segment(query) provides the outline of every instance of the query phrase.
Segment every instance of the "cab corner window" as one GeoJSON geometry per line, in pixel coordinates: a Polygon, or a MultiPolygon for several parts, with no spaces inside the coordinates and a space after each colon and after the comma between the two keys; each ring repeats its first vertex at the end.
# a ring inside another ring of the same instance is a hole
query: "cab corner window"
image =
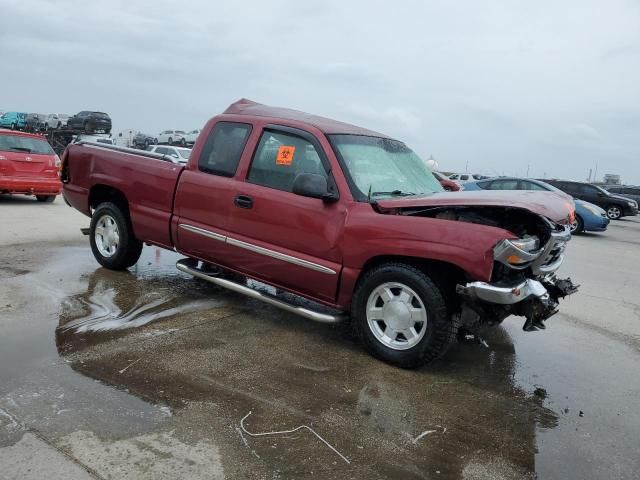
{"type": "Polygon", "coordinates": [[[199,170],[204,172],[227,177],[232,177],[235,173],[252,127],[248,124],[232,122],[218,122],[208,137],[204,146],[198,162],[199,170]]]}
{"type": "Polygon", "coordinates": [[[295,135],[265,130],[261,137],[250,168],[247,180],[253,183],[280,190],[291,192],[293,188],[293,183],[296,176],[301,173],[309,173],[327,176],[321,160],[314,146],[308,141],[295,135]]]}

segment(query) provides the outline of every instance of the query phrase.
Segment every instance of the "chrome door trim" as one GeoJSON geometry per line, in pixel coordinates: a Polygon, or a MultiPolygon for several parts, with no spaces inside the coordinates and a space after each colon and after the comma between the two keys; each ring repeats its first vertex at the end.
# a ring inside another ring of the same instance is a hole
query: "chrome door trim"
{"type": "Polygon", "coordinates": [[[227,239],[227,243],[257,253],[284,261],[296,265],[320,272],[333,275],[337,273],[336,271],[321,265],[305,260],[275,251],[249,243],[228,237],[227,239]]]}
{"type": "Polygon", "coordinates": [[[201,228],[186,224],[179,224],[179,227],[188,231],[217,240],[222,242],[226,242],[227,238],[223,235],[207,230],[201,228]]]}
{"type": "Polygon", "coordinates": [[[299,266],[312,270],[327,274],[336,275],[336,271],[322,265],[269,249],[250,243],[229,237],[225,236],[221,234],[190,225],[180,223],[179,227],[188,231],[232,245],[246,250],[290,263],[299,266]]]}

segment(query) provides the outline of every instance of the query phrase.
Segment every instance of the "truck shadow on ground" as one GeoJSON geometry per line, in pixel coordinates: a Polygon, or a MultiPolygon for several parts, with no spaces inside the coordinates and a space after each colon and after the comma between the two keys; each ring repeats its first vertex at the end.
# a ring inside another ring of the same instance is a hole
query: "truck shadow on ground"
{"type": "Polygon", "coordinates": [[[361,478],[454,478],[484,474],[506,478],[526,478],[535,476],[536,429],[556,427],[557,415],[545,406],[543,387],[530,394],[513,381],[518,358],[508,332],[498,327],[486,333],[490,348],[479,345],[456,345],[444,359],[419,370],[408,371],[389,366],[368,356],[353,338],[348,324],[333,326],[316,324],[180,274],[169,275],[154,266],[129,273],[98,269],[88,274],[86,290],[63,301],[56,336],[58,351],[77,372],[126,391],[149,402],[170,405],[177,419],[183,418],[201,437],[216,436],[224,458],[244,457],[224,464],[231,477],[259,477],[258,472],[277,472],[286,478],[306,476],[311,472],[324,478],[343,478],[346,474],[361,478]],[[302,433],[282,438],[253,439],[244,447],[237,430],[239,419],[252,409],[251,429],[255,431],[277,430],[308,423],[320,432],[353,463],[346,465],[332,452],[302,433]]]}

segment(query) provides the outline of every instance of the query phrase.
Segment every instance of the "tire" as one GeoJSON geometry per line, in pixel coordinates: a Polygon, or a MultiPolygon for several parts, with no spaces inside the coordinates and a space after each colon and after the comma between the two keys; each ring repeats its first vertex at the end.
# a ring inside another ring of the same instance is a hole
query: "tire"
{"type": "Polygon", "coordinates": [[[156,145],[158,144],[158,139],[156,138],[154,138],[154,143],[153,141],[154,145],[156,145]]]}
{"type": "Polygon", "coordinates": [[[47,131],[49,130],[49,125],[50,124],[46,123],[44,125],[44,130],[47,131]]]}
{"type": "Polygon", "coordinates": [[[88,121],[84,123],[83,128],[84,132],[88,134],[94,133],[89,122],[88,121]]]}
{"type": "Polygon", "coordinates": [[[171,145],[173,144],[173,140],[172,137],[169,137],[168,140],[168,144],[171,145]]]}
{"type": "Polygon", "coordinates": [[[104,202],[97,207],[92,216],[90,228],[90,241],[93,254],[100,265],[111,270],[124,270],[134,265],[138,260],[141,254],[143,243],[134,237],[129,217],[116,204],[109,202],[104,202]]]}
{"type": "Polygon", "coordinates": [[[12,123],[11,126],[11,130],[16,130],[17,125],[15,124],[17,123],[12,123]]]}
{"type": "Polygon", "coordinates": [[[583,232],[584,232],[584,223],[582,219],[579,215],[576,214],[575,219],[575,220],[570,226],[570,230],[572,234],[579,234],[583,232]]]}
{"type": "Polygon", "coordinates": [[[379,359],[403,368],[415,368],[423,365],[444,355],[455,341],[459,325],[453,320],[446,303],[443,293],[427,274],[410,265],[399,263],[388,263],[374,268],[364,274],[357,286],[352,305],[352,319],[357,334],[370,354],[379,359]]]}
{"type": "Polygon", "coordinates": [[[616,205],[608,205],[606,209],[607,217],[612,220],[616,220],[622,217],[622,210],[620,206],[616,205]]]}
{"type": "Polygon", "coordinates": [[[448,186],[444,186],[446,187],[443,187],[444,191],[451,192],[452,190],[452,188],[448,186]]]}
{"type": "Polygon", "coordinates": [[[55,201],[56,196],[54,195],[36,195],[36,198],[38,202],[45,203],[51,203],[55,201]]]}
{"type": "Polygon", "coordinates": [[[183,147],[186,147],[187,144],[185,139],[183,137],[180,141],[180,145],[183,147]]]}
{"type": "Polygon", "coordinates": [[[150,143],[148,139],[146,139],[144,143],[143,149],[145,149],[149,147],[150,145],[150,143]]]}

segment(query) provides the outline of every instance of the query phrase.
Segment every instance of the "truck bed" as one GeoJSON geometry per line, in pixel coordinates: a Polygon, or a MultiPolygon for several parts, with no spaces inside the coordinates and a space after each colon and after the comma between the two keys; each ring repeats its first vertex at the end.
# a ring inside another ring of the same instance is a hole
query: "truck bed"
{"type": "Polygon", "coordinates": [[[118,190],[124,194],[124,198],[113,198],[113,202],[124,201],[128,203],[132,226],[136,237],[148,242],[172,249],[170,227],[174,195],[178,179],[184,167],[165,156],[128,148],[81,142],[68,146],[63,158],[63,182],[65,186],[64,197],[70,205],[89,216],[98,199],[113,188],[118,190]]]}

